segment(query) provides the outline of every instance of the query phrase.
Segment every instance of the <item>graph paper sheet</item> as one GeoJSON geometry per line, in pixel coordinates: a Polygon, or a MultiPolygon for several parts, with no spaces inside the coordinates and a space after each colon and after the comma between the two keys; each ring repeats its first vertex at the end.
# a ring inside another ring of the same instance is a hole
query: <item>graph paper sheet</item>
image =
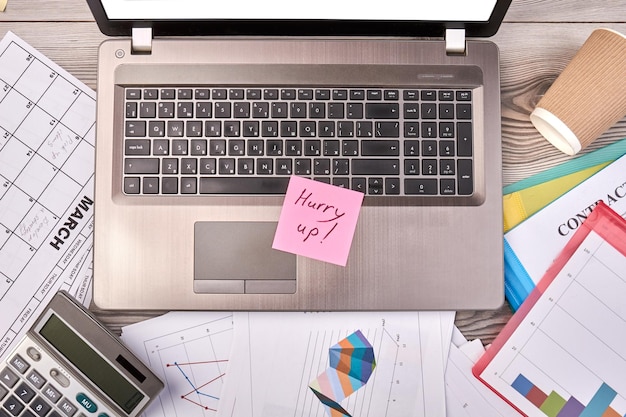
{"type": "Polygon", "coordinates": [[[63,288],[87,306],[91,301],[93,210],[94,147],[95,125],[95,93],[10,31],[0,42],[0,359],[4,356],[29,328],[47,303],[58,290],[63,288]]]}
{"type": "Polygon", "coordinates": [[[626,330],[626,221],[602,203],[589,216],[533,292],[474,368],[474,374],[527,416],[593,417],[626,415],[626,345],[623,338],[626,330]]]}
{"type": "Polygon", "coordinates": [[[156,400],[144,412],[143,417],[204,417],[216,415],[220,402],[221,391],[227,376],[226,371],[232,346],[233,330],[233,313],[203,311],[201,312],[170,312],[159,317],[134,324],[123,328],[121,337],[124,343],[154,371],[165,382],[165,388],[156,400]]]}
{"type": "Polygon", "coordinates": [[[328,369],[330,362],[329,348],[358,329],[374,348],[376,367],[365,385],[341,402],[341,406],[353,416],[446,416],[443,351],[448,347],[455,314],[446,312],[336,312],[310,313],[236,312],[233,347],[217,417],[268,417],[277,416],[324,417],[328,415],[322,403],[310,388],[311,382],[328,369]]]}

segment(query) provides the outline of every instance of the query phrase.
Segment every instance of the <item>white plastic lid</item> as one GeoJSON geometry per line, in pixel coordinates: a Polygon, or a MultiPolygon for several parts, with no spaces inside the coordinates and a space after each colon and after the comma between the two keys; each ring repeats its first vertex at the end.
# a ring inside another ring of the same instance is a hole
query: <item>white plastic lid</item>
{"type": "Polygon", "coordinates": [[[545,109],[537,107],[530,115],[530,120],[537,130],[551,143],[558,149],[569,155],[574,155],[581,150],[581,143],[576,135],[564,122],[551,112],[545,109]]]}

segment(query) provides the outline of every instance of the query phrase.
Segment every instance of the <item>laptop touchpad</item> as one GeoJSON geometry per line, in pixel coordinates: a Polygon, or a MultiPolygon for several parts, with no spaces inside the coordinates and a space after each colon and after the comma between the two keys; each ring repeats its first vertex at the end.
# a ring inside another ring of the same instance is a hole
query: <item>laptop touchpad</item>
{"type": "Polygon", "coordinates": [[[295,293],[297,256],[271,248],[276,228],[276,222],[196,222],[194,228],[194,292],[199,293],[258,293],[295,293]]]}

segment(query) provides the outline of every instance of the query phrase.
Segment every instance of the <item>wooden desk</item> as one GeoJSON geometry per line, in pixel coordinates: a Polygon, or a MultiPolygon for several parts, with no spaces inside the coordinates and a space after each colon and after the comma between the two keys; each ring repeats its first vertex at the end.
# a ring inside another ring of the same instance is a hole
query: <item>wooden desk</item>
{"type": "MultiPolygon", "coordinates": [[[[594,28],[607,27],[626,33],[626,0],[606,0],[599,2],[584,0],[514,0],[498,33],[492,40],[498,44],[501,54],[501,68],[503,151],[503,179],[505,185],[518,181],[568,158],[545,141],[529,122],[529,114],[542,95],[560,73],[594,28]]],[[[0,14],[0,36],[11,30],[92,88],[96,88],[97,47],[105,38],[99,31],[85,0],[8,0],[7,10],[0,14]]],[[[487,344],[495,337],[512,314],[509,306],[505,305],[497,311],[467,311],[457,313],[456,324],[469,339],[479,337],[487,344]]],[[[96,311],[97,315],[114,331],[119,332],[120,327],[152,316],[158,313],[96,311]]],[[[587,150],[592,150],[626,136],[626,120],[622,120],[587,150]]]]}

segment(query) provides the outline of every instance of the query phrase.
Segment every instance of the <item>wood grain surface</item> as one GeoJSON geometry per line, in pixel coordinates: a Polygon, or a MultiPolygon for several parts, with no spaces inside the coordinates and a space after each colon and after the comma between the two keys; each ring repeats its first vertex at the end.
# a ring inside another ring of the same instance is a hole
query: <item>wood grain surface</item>
{"type": "MultiPolygon", "coordinates": [[[[505,186],[548,168],[569,158],[544,140],[529,122],[529,115],[538,101],[567,64],[591,32],[598,27],[608,27],[626,34],[626,0],[591,1],[587,0],[514,0],[499,31],[492,39],[499,47],[501,56],[503,179],[505,186]]],[[[0,36],[11,30],[92,88],[96,87],[98,46],[106,37],[101,34],[84,0],[8,0],[6,11],[0,13],[0,36]]],[[[492,341],[513,313],[506,303],[496,311],[465,311],[457,313],[456,324],[469,339],[479,337],[486,344],[492,341]]],[[[96,314],[115,332],[119,333],[120,327],[163,312],[128,312],[96,310],[96,314]]],[[[626,120],[621,120],[585,151],[591,151],[626,136],[626,120]]]]}

